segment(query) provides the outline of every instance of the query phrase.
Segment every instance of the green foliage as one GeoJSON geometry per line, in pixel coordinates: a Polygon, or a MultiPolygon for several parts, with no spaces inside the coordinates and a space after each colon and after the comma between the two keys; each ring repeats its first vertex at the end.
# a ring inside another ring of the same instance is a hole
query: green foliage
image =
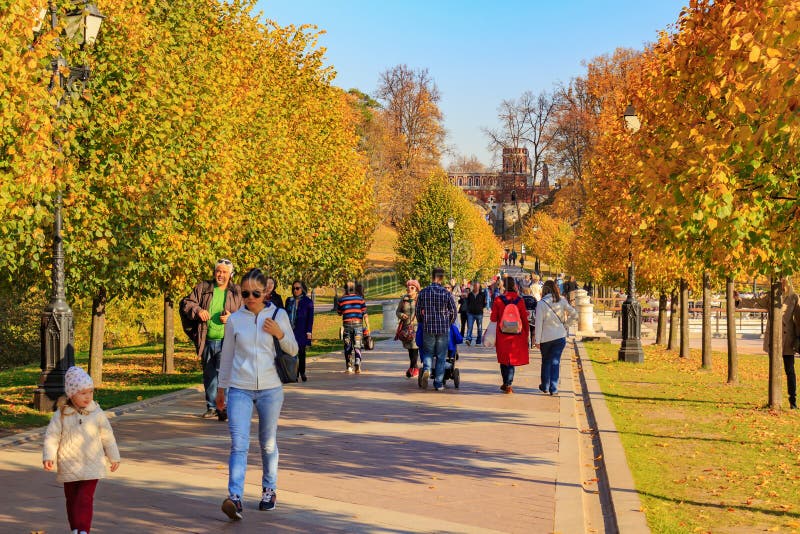
{"type": "Polygon", "coordinates": [[[0,323],[0,369],[33,363],[38,363],[40,358],[40,340],[39,335],[40,315],[48,298],[44,293],[34,290],[28,290],[17,285],[7,285],[0,290],[0,315],[3,319],[0,323]]]}
{"type": "Polygon", "coordinates": [[[415,278],[421,281],[428,281],[432,269],[437,266],[448,269],[450,244],[447,223],[448,217],[453,217],[455,224],[453,235],[453,276],[458,279],[488,278],[496,269],[501,253],[501,246],[478,211],[457,187],[450,185],[442,175],[436,174],[431,177],[425,190],[421,193],[409,214],[399,225],[396,251],[398,256],[397,271],[401,279],[415,278]]]}
{"type": "Polygon", "coordinates": [[[252,13],[253,1],[177,0],[167,3],[154,0],[124,0],[102,4],[106,19],[97,43],[83,51],[64,41],[61,52],[71,64],[88,63],[93,76],[85,93],[68,95],[57,110],[53,105],[61,95],[47,93],[47,68],[58,32],[45,31],[30,50],[32,17],[43,1],[25,0],[0,13],[2,57],[0,87],[5,87],[0,118],[0,267],[11,277],[21,277],[43,289],[48,285],[50,225],[54,191],[65,191],[64,228],[68,293],[73,297],[91,297],[104,287],[111,298],[132,293],[143,295],[179,294],[207,273],[218,256],[232,257],[239,266],[266,266],[280,278],[300,276],[315,285],[360,273],[375,223],[373,189],[365,171],[366,163],[358,151],[357,118],[342,91],[330,85],[332,73],[310,27],[280,27],[260,22],[252,13]]]}

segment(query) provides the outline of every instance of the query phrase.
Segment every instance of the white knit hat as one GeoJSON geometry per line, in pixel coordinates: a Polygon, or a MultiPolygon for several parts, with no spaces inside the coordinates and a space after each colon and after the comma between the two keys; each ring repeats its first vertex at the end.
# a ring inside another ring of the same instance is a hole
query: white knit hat
{"type": "Polygon", "coordinates": [[[68,369],[65,375],[65,393],[68,398],[70,398],[81,391],[92,388],[94,387],[93,380],[84,370],[77,366],[73,366],[68,369]]]}

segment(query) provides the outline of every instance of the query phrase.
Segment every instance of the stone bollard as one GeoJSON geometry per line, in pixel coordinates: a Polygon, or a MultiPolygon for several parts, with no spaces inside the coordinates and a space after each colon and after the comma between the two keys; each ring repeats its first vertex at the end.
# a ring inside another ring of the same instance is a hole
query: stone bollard
{"type": "Polygon", "coordinates": [[[382,306],[383,316],[383,323],[382,332],[390,334],[394,334],[397,328],[398,322],[396,311],[399,300],[388,300],[383,302],[382,306]]]}
{"type": "Polygon", "coordinates": [[[590,301],[590,298],[585,290],[579,289],[574,292],[574,302],[579,315],[578,324],[578,332],[594,332],[593,319],[593,306],[590,301]]]}

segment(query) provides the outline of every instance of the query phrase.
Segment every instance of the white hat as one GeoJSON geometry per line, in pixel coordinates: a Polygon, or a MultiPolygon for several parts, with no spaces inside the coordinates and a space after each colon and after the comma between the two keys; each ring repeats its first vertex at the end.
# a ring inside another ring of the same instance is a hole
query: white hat
{"type": "Polygon", "coordinates": [[[65,375],[65,393],[68,398],[70,398],[81,391],[92,388],[94,387],[93,380],[84,370],[77,366],[73,366],[68,369],[65,375]]]}

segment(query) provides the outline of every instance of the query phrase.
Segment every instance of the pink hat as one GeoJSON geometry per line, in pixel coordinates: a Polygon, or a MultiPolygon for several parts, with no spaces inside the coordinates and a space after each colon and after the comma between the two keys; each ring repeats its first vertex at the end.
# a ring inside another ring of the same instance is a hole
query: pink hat
{"type": "Polygon", "coordinates": [[[415,279],[411,279],[413,280],[408,280],[406,284],[406,287],[410,287],[412,286],[416,288],[418,292],[419,291],[421,290],[421,286],[419,282],[415,279]]]}

